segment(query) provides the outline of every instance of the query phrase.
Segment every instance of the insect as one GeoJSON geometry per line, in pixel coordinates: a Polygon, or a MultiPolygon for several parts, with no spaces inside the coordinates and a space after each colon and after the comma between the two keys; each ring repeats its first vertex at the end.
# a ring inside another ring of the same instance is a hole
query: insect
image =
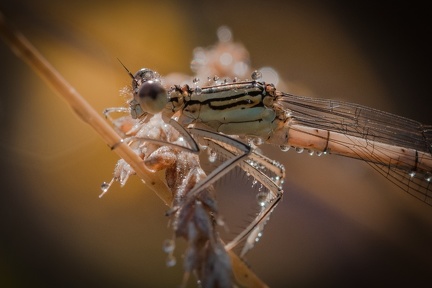
{"type": "MultiPolygon", "coordinates": [[[[257,81],[259,72],[254,72],[252,81],[245,81],[195,88],[175,86],[166,91],[155,77],[157,73],[147,69],[142,69],[133,76],[133,100],[129,102],[132,118],[139,118],[149,114],[161,113],[166,123],[172,121],[186,127],[204,127],[213,132],[213,136],[224,135],[232,135],[243,137],[247,140],[278,145],[283,151],[292,146],[299,151],[306,150],[312,154],[330,153],[358,159],[368,162],[383,175],[409,193],[431,205],[432,155],[432,127],[424,125],[412,120],[355,104],[336,101],[301,97],[277,91],[274,85],[257,81]]],[[[191,132],[183,131],[188,135],[190,146],[195,142],[190,134],[200,134],[202,130],[195,128],[188,128],[191,132]]],[[[232,164],[226,164],[217,171],[221,176],[224,169],[230,169],[232,164]]],[[[202,183],[193,190],[198,191],[208,183],[202,183]]]]}

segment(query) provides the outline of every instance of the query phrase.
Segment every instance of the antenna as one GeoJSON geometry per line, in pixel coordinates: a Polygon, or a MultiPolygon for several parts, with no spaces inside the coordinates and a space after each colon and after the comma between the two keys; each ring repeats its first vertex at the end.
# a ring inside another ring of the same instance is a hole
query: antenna
{"type": "Polygon", "coordinates": [[[130,76],[131,78],[135,80],[134,77],[134,76],[126,67],[120,60],[119,58],[116,58],[123,67],[127,72],[130,76]]]}

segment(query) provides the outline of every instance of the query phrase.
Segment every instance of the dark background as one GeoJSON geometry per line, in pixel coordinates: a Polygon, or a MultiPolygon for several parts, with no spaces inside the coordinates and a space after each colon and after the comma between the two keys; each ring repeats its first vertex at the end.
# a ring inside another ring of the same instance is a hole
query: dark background
{"type": "MultiPolygon", "coordinates": [[[[432,124],[430,85],[430,8],[414,1],[388,5],[348,4],[343,1],[307,1],[300,4],[294,1],[214,1],[207,3],[188,1],[91,1],[2,1],[0,8],[8,17],[97,110],[124,104],[117,91],[130,82],[117,60],[117,56],[133,71],[144,66],[158,70],[162,74],[173,72],[188,73],[193,47],[212,45],[216,40],[216,28],[226,24],[233,30],[234,40],[242,42],[250,52],[253,67],[272,66],[288,84],[288,92],[359,103],[432,124]]],[[[162,241],[171,236],[164,213],[167,207],[135,178],[122,189],[116,185],[102,199],[98,199],[100,182],[109,180],[117,158],[87,126],[76,118],[71,111],[35,74],[13,55],[4,43],[0,42],[1,83],[0,110],[1,123],[0,264],[0,282],[4,287],[89,286],[122,287],[176,287],[182,280],[181,262],[174,268],[165,268],[165,255],[161,250],[162,241]]],[[[364,163],[336,157],[311,157],[293,152],[283,153],[272,148],[264,150],[267,155],[284,163],[287,171],[284,200],[274,213],[259,244],[246,257],[252,268],[270,287],[351,287],[414,286],[429,283],[431,272],[432,208],[408,195],[374,172],[364,163]]],[[[236,180],[237,175],[230,175],[222,182],[220,205],[228,215],[242,204],[250,183],[236,180]]],[[[177,247],[179,263],[183,247],[177,247]]]]}

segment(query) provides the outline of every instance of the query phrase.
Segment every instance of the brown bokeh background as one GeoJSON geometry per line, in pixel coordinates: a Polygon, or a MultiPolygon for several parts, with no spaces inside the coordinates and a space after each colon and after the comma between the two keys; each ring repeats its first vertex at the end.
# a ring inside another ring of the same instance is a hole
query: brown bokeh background
{"type": "MultiPolygon", "coordinates": [[[[222,24],[231,27],[235,40],[244,43],[251,54],[253,67],[272,66],[290,83],[289,92],[356,102],[412,118],[425,123],[432,123],[430,85],[430,11],[412,2],[384,7],[343,4],[333,1],[325,5],[312,0],[299,4],[294,1],[213,1],[207,4],[196,1],[42,1],[2,1],[0,7],[46,57],[97,110],[124,104],[117,91],[130,81],[115,57],[119,58],[132,70],[147,66],[165,74],[172,72],[188,73],[193,47],[212,45],[216,40],[216,28],[222,24]]],[[[166,208],[158,198],[134,178],[122,189],[115,185],[102,199],[98,199],[100,182],[109,180],[117,158],[89,127],[78,119],[62,100],[0,42],[1,91],[0,102],[1,131],[0,256],[0,285],[4,287],[91,287],[176,287],[182,280],[182,267],[166,268],[162,241],[171,236],[164,213],[166,208]]],[[[432,250],[432,208],[408,195],[377,174],[364,163],[336,157],[312,157],[291,151],[287,153],[265,148],[265,154],[284,163],[287,171],[284,199],[273,215],[259,244],[247,256],[247,261],[258,275],[271,287],[353,287],[412,286],[430,281],[432,250]]],[[[224,193],[220,203],[223,211],[239,210],[244,194],[251,193],[246,180],[239,181],[231,174],[222,187],[233,186],[230,181],[243,184],[235,193],[224,193]]],[[[176,249],[180,258],[183,247],[176,249]]]]}

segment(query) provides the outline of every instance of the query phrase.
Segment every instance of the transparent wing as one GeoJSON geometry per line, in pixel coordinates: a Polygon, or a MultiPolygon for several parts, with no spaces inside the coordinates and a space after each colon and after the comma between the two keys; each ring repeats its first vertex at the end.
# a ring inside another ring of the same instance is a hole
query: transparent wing
{"type": "MultiPolygon", "coordinates": [[[[282,92],[278,102],[292,117],[296,123],[306,126],[340,133],[365,139],[369,145],[360,148],[370,152],[374,142],[378,142],[424,152],[430,155],[432,151],[432,126],[427,126],[413,120],[375,109],[356,104],[333,100],[296,96],[282,92]]],[[[427,171],[419,173],[389,166],[375,163],[369,159],[359,157],[392,182],[410,194],[432,206],[432,187],[431,183],[432,167],[427,171]]],[[[349,148],[352,143],[344,143],[349,148]]],[[[384,154],[385,151],[378,151],[384,154]]]]}

